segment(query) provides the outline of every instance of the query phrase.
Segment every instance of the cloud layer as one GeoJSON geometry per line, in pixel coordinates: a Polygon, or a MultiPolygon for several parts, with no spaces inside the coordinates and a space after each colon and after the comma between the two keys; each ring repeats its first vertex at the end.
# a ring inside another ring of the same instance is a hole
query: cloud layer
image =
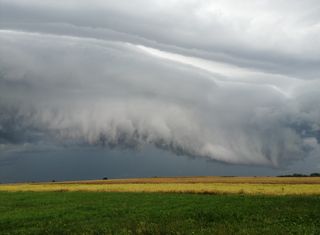
{"type": "Polygon", "coordinates": [[[0,63],[0,152],[31,145],[36,147],[48,145],[107,145],[111,147],[139,148],[147,143],[180,154],[211,159],[234,164],[257,164],[275,166],[283,165],[293,160],[306,157],[310,152],[319,151],[320,131],[320,48],[318,44],[320,33],[317,1],[285,1],[279,2],[262,1],[254,4],[250,1],[244,1],[241,12],[234,1],[162,1],[139,1],[134,4],[129,1],[114,2],[108,1],[67,1],[62,4],[55,1],[12,1],[1,0],[0,63]]]}

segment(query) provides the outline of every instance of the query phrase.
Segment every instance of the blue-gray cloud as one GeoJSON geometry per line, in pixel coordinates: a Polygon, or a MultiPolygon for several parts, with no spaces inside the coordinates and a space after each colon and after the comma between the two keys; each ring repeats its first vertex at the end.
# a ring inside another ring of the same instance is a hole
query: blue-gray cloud
{"type": "Polygon", "coordinates": [[[278,4],[244,2],[244,11],[238,11],[234,1],[213,2],[195,1],[169,3],[165,1],[146,1],[117,3],[106,1],[68,1],[64,4],[53,1],[1,1],[0,60],[0,93],[1,102],[0,123],[0,151],[6,151],[23,146],[70,145],[107,145],[114,147],[138,148],[148,143],[180,154],[213,159],[234,164],[257,164],[277,166],[307,156],[311,152],[319,151],[320,131],[320,98],[319,33],[319,20],[315,1],[295,2],[284,1],[278,4]]]}

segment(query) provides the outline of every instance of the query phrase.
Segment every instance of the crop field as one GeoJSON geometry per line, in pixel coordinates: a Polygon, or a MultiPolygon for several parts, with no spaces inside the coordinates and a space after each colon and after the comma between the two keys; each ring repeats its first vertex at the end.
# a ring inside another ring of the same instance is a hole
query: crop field
{"type": "Polygon", "coordinates": [[[110,234],[232,234],[304,234],[313,235],[320,234],[320,223],[319,219],[320,205],[320,196],[271,196],[187,194],[173,193],[115,193],[93,192],[0,192],[0,228],[1,234],[110,234]]]}
{"type": "Polygon", "coordinates": [[[315,234],[320,234],[320,178],[314,177],[303,178],[245,177],[184,177],[180,178],[148,178],[142,179],[108,180],[43,183],[5,184],[0,185],[0,234],[119,234],[222,234],[315,234]]]}
{"type": "Polygon", "coordinates": [[[0,191],[86,191],[119,192],[169,192],[192,193],[225,194],[245,194],[288,195],[320,195],[320,177],[303,177],[299,178],[291,177],[176,177],[172,178],[147,178],[127,179],[105,180],[79,181],[44,183],[4,184],[0,185],[0,191]]]}

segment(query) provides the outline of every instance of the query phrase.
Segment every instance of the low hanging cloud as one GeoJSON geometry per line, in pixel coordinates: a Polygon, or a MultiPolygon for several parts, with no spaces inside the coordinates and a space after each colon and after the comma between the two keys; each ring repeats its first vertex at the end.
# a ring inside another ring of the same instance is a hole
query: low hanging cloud
{"type": "MultiPolygon", "coordinates": [[[[310,152],[319,151],[320,131],[320,85],[319,46],[311,39],[320,37],[315,24],[318,19],[307,3],[300,7],[305,14],[304,22],[294,5],[288,7],[288,19],[280,18],[286,6],[279,5],[276,9],[274,18],[262,18],[258,15],[244,15],[234,11],[229,1],[213,4],[175,1],[182,8],[176,9],[168,3],[154,2],[158,7],[146,5],[146,12],[140,12],[128,2],[111,4],[107,1],[96,1],[90,8],[83,0],[64,5],[51,1],[2,1],[2,8],[8,11],[1,15],[0,48],[0,152],[32,146],[36,149],[42,146],[81,146],[86,145],[131,148],[139,148],[148,144],[180,154],[196,157],[203,157],[228,163],[279,166],[295,160],[307,157],[310,152]],[[282,31],[276,35],[271,35],[275,19],[282,20],[288,34],[282,31]],[[195,28],[191,28],[183,21],[188,18],[187,12],[192,9],[191,18],[195,28]],[[266,26],[267,35],[255,27],[266,26]],[[264,36],[274,39],[264,43],[264,36]],[[98,20],[94,17],[94,13],[101,16],[98,20]],[[163,14],[169,18],[159,20],[163,14]]],[[[147,3],[139,0],[138,5],[147,3]]]]}

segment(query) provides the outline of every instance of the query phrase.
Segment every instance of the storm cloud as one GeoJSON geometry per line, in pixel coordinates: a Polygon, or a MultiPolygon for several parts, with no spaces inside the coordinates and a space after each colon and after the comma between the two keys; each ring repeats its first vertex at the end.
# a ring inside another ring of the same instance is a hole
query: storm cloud
{"type": "Polygon", "coordinates": [[[136,149],[148,144],[179,154],[195,157],[202,157],[228,163],[281,166],[319,151],[320,131],[320,11],[320,5],[315,1],[241,1],[188,1],[65,1],[61,3],[54,1],[29,1],[1,0],[0,29],[0,152],[42,148],[46,146],[103,146],[136,149]]]}

